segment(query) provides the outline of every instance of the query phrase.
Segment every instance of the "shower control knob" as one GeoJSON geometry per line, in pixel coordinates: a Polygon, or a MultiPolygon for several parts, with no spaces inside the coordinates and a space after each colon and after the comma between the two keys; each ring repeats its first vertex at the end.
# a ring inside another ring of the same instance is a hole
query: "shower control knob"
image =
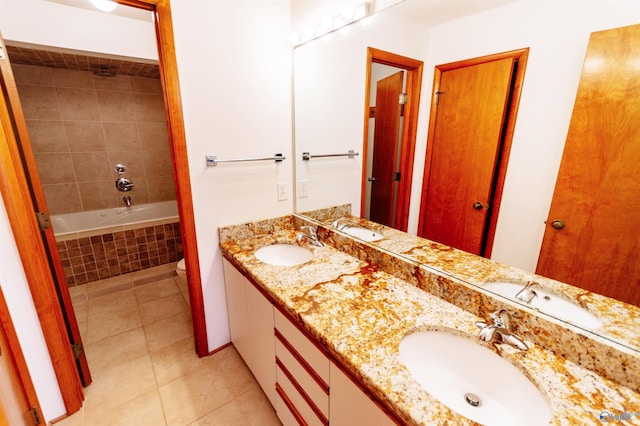
{"type": "Polygon", "coordinates": [[[116,180],[115,185],[118,190],[122,192],[126,192],[132,190],[134,186],[133,182],[128,178],[121,177],[116,180]]]}
{"type": "Polygon", "coordinates": [[[119,174],[124,174],[126,171],[126,165],[119,163],[115,165],[115,171],[119,174]]]}

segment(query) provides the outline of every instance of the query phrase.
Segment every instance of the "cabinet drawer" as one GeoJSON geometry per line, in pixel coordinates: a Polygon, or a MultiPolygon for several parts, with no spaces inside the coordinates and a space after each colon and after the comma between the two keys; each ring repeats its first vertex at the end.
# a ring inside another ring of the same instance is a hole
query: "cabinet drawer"
{"type": "MultiPolygon", "coordinates": [[[[303,390],[298,387],[290,380],[288,375],[284,371],[279,364],[276,371],[277,381],[276,387],[279,397],[288,402],[287,407],[290,413],[297,417],[302,418],[307,425],[322,426],[329,425],[328,418],[317,409],[312,402],[308,402],[302,394],[303,390]]],[[[327,406],[328,404],[328,395],[327,397],[327,406]]]]}
{"type": "Polygon", "coordinates": [[[275,318],[276,340],[283,340],[289,344],[311,368],[325,383],[329,384],[330,372],[330,363],[327,357],[293,324],[277,309],[275,311],[275,318]]]}

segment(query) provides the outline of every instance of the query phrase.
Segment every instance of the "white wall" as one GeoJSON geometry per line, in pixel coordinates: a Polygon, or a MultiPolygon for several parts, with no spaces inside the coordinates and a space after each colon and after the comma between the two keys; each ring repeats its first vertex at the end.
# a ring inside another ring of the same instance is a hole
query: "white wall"
{"type": "Polygon", "coordinates": [[[294,53],[296,170],[296,180],[308,180],[309,198],[297,198],[296,210],[302,212],[333,205],[351,203],[353,215],[360,215],[360,201],[362,162],[362,155],[352,159],[344,157],[313,159],[302,162],[301,153],[306,151],[315,154],[346,153],[350,148],[362,153],[364,117],[365,79],[367,60],[367,46],[418,59],[425,58],[428,31],[421,25],[399,21],[383,12],[373,16],[370,24],[355,23],[349,27],[349,32],[345,34],[338,32],[326,37],[296,48],[294,53]]]}
{"type": "MultiPolygon", "coordinates": [[[[289,43],[289,0],[217,0],[213,1],[173,0],[171,3],[187,142],[209,347],[213,350],[229,341],[221,255],[218,245],[218,226],[289,214],[293,212],[292,184],[291,99],[291,49],[289,43]],[[277,165],[273,162],[222,164],[214,168],[205,168],[205,155],[217,155],[219,159],[268,155],[283,153],[288,159],[277,165]],[[277,201],[277,182],[287,182],[290,197],[284,201],[277,201]]],[[[0,0],[0,29],[5,39],[89,51],[153,59],[156,55],[155,34],[152,24],[65,6],[40,0],[0,0]]],[[[22,311],[16,325],[34,381],[46,419],[50,420],[65,413],[44,343],[37,333],[24,333],[32,327],[38,328],[37,319],[29,304],[33,305],[19,258],[9,256],[1,259],[3,290],[5,279],[26,287],[7,297],[12,313],[22,311]]],[[[11,233],[3,231],[0,250],[9,251],[16,245],[11,233]]],[[[7,229],[5,216],[0,216],[0,227],[7,229]]]]}
{"type": "MultiPolygon", "coordinates": [[[[417,232],[434,66],[441,64],[530,46],[530,51],[494,243],[492,259],[531,271],[535,269],[544,231],[544,223],[550,204],[588,41],[591,32],[640,22],[640,3],[632,0],[560,0],[555,1],[523,0],[492,10],[430,28],[412,23],[399,24],[384,12],[376,16],[373,24],[366,30],[360,29],[345,37],[327,42],[321,40],[295,49],[295,73],[296,151],[362,147],[364,86],[366,45],[425,61],[417,137],[408,232],[417,232]]],[[[355,215],[359,215],[360,197],[360,161],[356,164],[334,161],[325,165],[306,165],[297,160],[297,179],[309,179],[310,198],[298,200],[297,211],[303,211],[350,202],[355,215]]]]}

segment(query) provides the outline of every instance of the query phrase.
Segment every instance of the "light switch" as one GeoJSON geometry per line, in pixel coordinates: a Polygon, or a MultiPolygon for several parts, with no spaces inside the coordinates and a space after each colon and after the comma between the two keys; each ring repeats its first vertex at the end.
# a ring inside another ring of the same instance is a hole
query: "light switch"
{"type": "Polygon", "coordinates": [[[287,188],[287,183],[285,182],[279,182],[281,183],[277,183],[277,191],[278,201],[283,201],[288,199],[287,188]]]}
{"type": "Polygon", "coordinates": [[[298,183],[298,197],[301,198],[305,198],[309,196],[308,191],[308,180],[299,180],[298,183]]]}

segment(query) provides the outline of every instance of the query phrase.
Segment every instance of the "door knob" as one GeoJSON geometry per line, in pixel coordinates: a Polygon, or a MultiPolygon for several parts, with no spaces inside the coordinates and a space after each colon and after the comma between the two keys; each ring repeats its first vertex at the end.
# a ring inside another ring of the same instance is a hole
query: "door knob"
{"type": "Polygon", "coordinates": [[[553,221],[552,220],[551,226],[555,229],[560,230],[564,228],[565,226],[565,222],[561,220],[557,219],[553,221]]]}
{"type": "Polygon", "coordinates": [[[476,202],[473,204],[473,208],[477,210],[481,210],[483,208],[483,204],[480,202],[476,202]]]}

